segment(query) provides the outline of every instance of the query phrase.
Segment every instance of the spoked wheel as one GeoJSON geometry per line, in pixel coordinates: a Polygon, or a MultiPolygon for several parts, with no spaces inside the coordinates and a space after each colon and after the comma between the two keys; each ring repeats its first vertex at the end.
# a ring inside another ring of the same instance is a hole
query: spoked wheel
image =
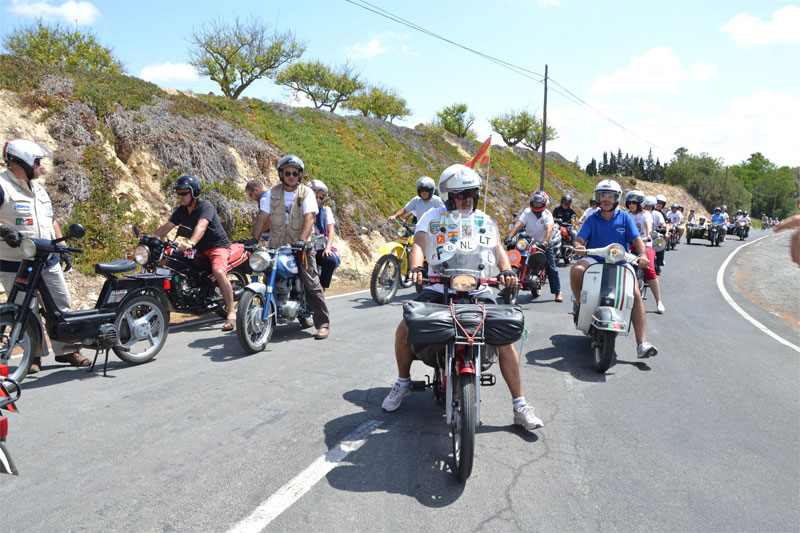
{"type": "Polygon", "coordinates": [[[236,334],[241,346],[247,353],[252,354],[264,350],[270,340],[276,324],[276,311],[274,299],[270,299],[269,313],[266,322],[262,319],[266,296],[248,289],[241,298],[237,307],[236,328],[236,334]]]}
{"type": "Polygon", "coordinates": [[[437,405],[441,406],[445,406],[445,392],[442,380],[442,376],[441,372],[437,366],[434,372],[434,377],[431,385],[433,397],[437,405]]]}
{"type": "Polygon", "coordinates": [[[169,313],[161,301],[152,296],[142,295],[131,298],[120,307],[115,323],[118,330],[119,342],[126,350],[116,346],[112,349],[121,360],[134,365],[145,363],[153,358],[162,348],[167,338],[169,321],[169,313]]]}
{"type": "Polygon", "coordinates": [[[599,340],[595,341],[593,350],[594,354],[594,365],[596,370],[601,373],[605,372],[613,365],[615,353],[615,345],[616,333],[611,331],[599,331],[598,336],[599,340]]]}
{"type": "Polygon", "coordinates": [[[565,249],[563,252],[562,257],[564,264],[564,265],[568,265],[572,262],[574,255],[574,250],[570,249],[565,249]]]}
{"type": "Polygon", "coordinates": [[[14,322],[14,313],[5,313],[0,316],[0,363],[8,366],[8,377],[20,382],[26,377],[34,357],[41,352],[41,338],[37,328],[30,317],[14,347],[9,347],[9,340],[14,322]]]}
{"type": "Polygon", "coordinates": [[[400,267],[399,260],[394,255],[383,255],[376,263],[373,269],[370,282],[370,290],[373,300],[380,305],[384,305],[391,302],[398,289],[400,282],[400,267]]]}
{"type": "MultiPolygon", "coordinates": [[[[235,302],[237,299],[237,292],[239,292],[240,296],[243,294],[243,289],[248,285],[248,281],[245,275],[238,271],[234,270],[229,272],[228,273],[228,278],[232,286],[235,302]]],[[[227,319],[228,313],[227,306],[223,304],[214,311],[220,318],[227,319]]]]}
{"type": "Polygon", "coordinates": [[[454,422],[452,427],[453,451],[456,475],[460,481],[465,482],[471,474],[473,465],[476,421],[475,398],[475,376],[471,374],[460,374],[457,378],[457,385],[454,391],[454,422]]]}

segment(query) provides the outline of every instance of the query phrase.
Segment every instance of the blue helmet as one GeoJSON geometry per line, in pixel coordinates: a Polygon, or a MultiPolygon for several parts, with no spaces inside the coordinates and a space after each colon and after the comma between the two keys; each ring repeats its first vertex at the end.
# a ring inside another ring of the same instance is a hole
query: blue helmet
{"type": "Polygon", "coordinates": [[[192,196],[194,199],[199,198],[201,191],[201,186],[199,180],[193,175],[186,174],[181,176],[180,176],[173,186],[171,188],[172,190],[181,189],[191,189],[192,193],[192,196]]]}

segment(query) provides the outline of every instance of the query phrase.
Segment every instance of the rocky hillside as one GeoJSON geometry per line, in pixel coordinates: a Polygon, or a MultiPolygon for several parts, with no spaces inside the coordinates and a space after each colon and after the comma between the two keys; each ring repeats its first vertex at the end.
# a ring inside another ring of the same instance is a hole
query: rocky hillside
{"type": "MultiPolygon", "coordinates": [[[[195,95],[168,91],[134,77],[52,69],[32,69],[7,56],[0,56],[0,138],[28,137],[43,143],[55,153],[52,161],[45,163],[45,184],[54,201],[59,223],[80,222],[88,229],[82,245],[88,251],[77,266],[88,274],[95,262],[129,255],[136,243],[131,231],[134,223],[152,231],[174,207],[167,188],[182,172],[196,175],[203,184],[205,197],[215,204],[224,227],[234,239],[248,235],[257,207],[244,199],[244,183],[257,177],[271,184],[277,183],[276,160],[285,153],[295,153],[305,160],[309,177],[323,179],[331,191],[331,205],[339,220],[343,264],[337,273],[342,277],[362,281],[368,274],[375,250],[388,234],[383,220],[415,194],[414,183],[423,174],[436,178],[447,165],[469,159],[479,144],[422,130],[404,128],[373,118],[340,115],[248,99],[233,101],[211,95],[195,95]]],[[[539,159],[528,150],[494,147],[492,151],[487,210],[505,227],[512,213],[527,203],[527,194],[539,187],[539,159]]],[[[548,154],[546,189],[553,197],[568,192],[577,197],[576,206],[584,206],[596,182],[557,154],[548,154]]],[[[685,205],[700,204],[686,199],[685,205]]],[[[81,276],[70,275],[71,283],[81,276]]]]}

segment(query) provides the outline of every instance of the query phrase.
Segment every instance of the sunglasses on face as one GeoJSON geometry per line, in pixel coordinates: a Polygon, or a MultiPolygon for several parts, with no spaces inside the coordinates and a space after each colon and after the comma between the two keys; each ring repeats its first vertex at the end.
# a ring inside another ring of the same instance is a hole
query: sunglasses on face
{"type": "Polygon", "coordinates": [[[35,159],[33,164],[35,165],[33,166],[41,166],[41,159],[35,159]]]}
{"type": "Polygon", "coordinates": [[[324,195],[316,195],[316,199],[321,201],[325,199],[327,197],[324,195]]]}
{"type": "Polygon", "coordinates": [[[176,195],[182,197],[190,194],[190,191],[176,191],[176,195]]]}
{"type": "Polygon", "coordinates": [[[301,173],[297,171],[284,171],[283,175],[285,176],[283,177],[297,177],[301,175],[301,173]]]}
{"type": "Polygon", "coordinates": [[[469,198],[473,199],[477,197],[478,191],[477,189],[469,189],[464,191],[456,192],[452,193],[452,196],[456,199],[464,200],[469,198]]]}

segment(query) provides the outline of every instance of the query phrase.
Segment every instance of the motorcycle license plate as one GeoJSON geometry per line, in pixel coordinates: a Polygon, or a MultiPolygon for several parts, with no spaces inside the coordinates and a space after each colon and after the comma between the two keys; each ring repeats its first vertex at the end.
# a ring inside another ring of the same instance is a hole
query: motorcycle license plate
{"type": "Polygon", "coordinates": [[[157,267],[156,269],[156,273],[157,275],[170,276],[171,274],[170,270],[166,268],[161,267],[157,267]]]}

